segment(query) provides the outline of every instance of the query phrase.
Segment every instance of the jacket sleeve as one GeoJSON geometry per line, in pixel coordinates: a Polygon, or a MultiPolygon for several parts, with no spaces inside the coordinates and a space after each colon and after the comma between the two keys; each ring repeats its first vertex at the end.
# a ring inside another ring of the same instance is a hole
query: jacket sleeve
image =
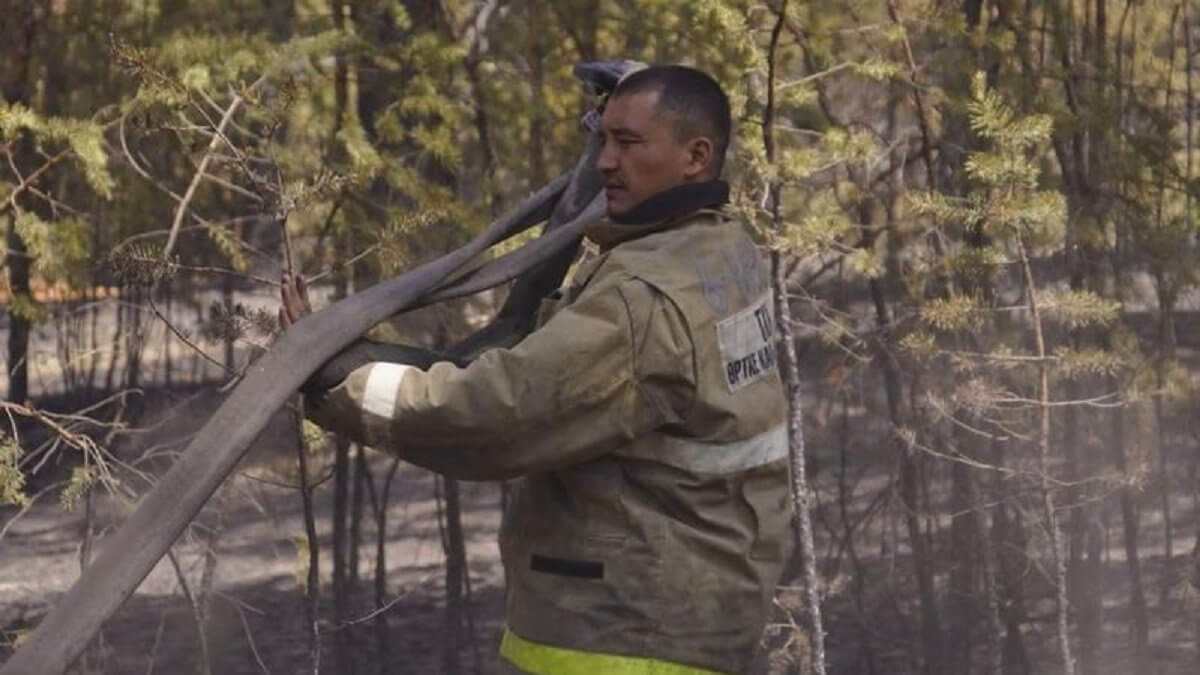
{"type": "Polygon", "coordinates": [[[354,369],[342,383],[320,396],[309,397],[309,414],[317,423],[375,447],[391,450],[407,460],[451,477],[472,480],[493,480],[552,470],[592,459],[655,428],[682,418],[695,396],[696,369],[692,341],[681,312],[666,297],[642,281],[627,277],[586,291],[513,348],[489,350],[465,367],[441,361],[426,369],[397,363],[373,362],[354,369]]]}

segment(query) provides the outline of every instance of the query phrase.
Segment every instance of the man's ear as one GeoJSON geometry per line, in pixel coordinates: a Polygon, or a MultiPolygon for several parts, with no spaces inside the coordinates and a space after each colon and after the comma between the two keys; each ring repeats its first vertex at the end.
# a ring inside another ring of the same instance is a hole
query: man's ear
{"type": "Polygon", "coordinates": [[[690,180],[703,176],[710,172],[714,156],[714,146],[712,140],[704,136],[699,136],[688,141],[686,145],[687,161],[684,170],[684,177],[690,180]]]}

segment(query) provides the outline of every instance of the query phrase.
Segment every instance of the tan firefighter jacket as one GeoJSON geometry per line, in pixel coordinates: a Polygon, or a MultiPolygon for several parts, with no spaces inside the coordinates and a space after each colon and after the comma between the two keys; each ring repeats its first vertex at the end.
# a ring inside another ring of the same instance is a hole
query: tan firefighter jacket
{"type": "Polygon", "coordinates": [[[790,546],[785,400],[777,369],[767,268],[745,228],[716,211],[702,210],[672,221],[634,228],[606,222],[588,233],[603,251],[578,269],[574,284],[545,302],[539,328],[513,348],[487,350],[465,369],[440,361],[427,370],[393,363],[368,363],[309,406],[317,422],[450,477],[485,480],[524,476],[501,526],[501,550],[508,581],[507,629],[500,653],[508,662],[533,673],[653,673],[740,672],[749,665],[769,614],[773,593],[790,546]]]}

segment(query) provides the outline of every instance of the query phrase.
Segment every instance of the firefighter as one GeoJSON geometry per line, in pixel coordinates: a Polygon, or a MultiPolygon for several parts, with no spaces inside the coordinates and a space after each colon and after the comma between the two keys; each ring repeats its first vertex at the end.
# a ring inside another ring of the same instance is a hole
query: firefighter
{"type": "MultiPolygon", "coordinates": [[[[511,672],[578,674],[743,672],[751,663],[770,612],[775,588],[791,546],[785,397],[778,372],[767,265],[744,225],[724,212],[730,188],[719,178],[731,133],[729,101],[717,82],[703,72],[683,66],[652,66],[626,75],[609,97],[601,119],[602,148],[596,165],[605,178],[608,217],[589,227],[587,235],[600,252],[579,267],[570,285],[544,300],[537,329],[511,348],[488,349],[468,363],[422,357],[375,360],[368,354],[317,374],[306,387],[309,416],[323,426],[452,478],[471,480],[521,479],[501,525],[500,546],[508,583],[501,657],[511,672]]],[[[283,317],[290,324],[309,311],[302,289],[285,282],[283,317]]]]}

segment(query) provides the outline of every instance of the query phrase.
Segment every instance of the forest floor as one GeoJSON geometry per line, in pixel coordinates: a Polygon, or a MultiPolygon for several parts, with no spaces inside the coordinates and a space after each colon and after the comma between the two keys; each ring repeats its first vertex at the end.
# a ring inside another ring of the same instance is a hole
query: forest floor
{"type": "MultiPolygon", "coordinates": [[[[280,413],[253,446],[234,478],[225,485],[174,549],[190,591],[201,589],[206,536],[221,522],[207,636],[213,674],[312,672],[308,650],[302,581],[306,567],[303,513],[294,475],[295,430],[289,413],[280,413]]],[[[402,463],[391,488],[385,535],[387,569],[382,633],[373,616],[344,629],[331,625],[332,480],[315,489],[316,519],[320,541],[322,673],[441,673],[442,645],[446,632],[443,551],[433,476],[402,463]],[[336,638],[344,633],[354,667],[334,662],[336,638]]],[[[0,663],[11,653],[12,641],[35,624],[77,578],[86,516],[84,505],[65,513],[51,491],[9,526],[15,508],[0,507],[0,600],[0,663]]],[[[1179,675],[1195,672],[1194,613],[1176,594],[1159,592],[1177,583],[1191,546],[1195,523],[1177,522],[1176,569],[1168,569],[1161,555],[1145,555],[1143,569],[1153,630],[1150,651],[1140,665],[1134,662],[1129,629],[1128,586],[1117,516],[1113,514],[1111,546],[1104,562],[1105,636],[1101,675],[1179,675]]],[[[859,551],[865,568],[867,615],[855,610],[847,571],[828,573],[827,628],[832,673],[865,673],[861,653],[865,635],[874,647],[875,672],[914,673],[910,657],[918,640],[916,607],[897,605],[895,597],[912,598],[906,557],[881,549],[886,537],[880,532],[880,549],[859,551]]],[[[105,627],[101,638],[88,650],[76,673],[196,673],[202,654],[192,613],[170,561],[163,560],[105,627]]],[[[460,651],[460,673],[497,673],[496,654],[503,618],[503,575],[496,543],[501,490],[497,484],[462,483],[462,506],[472,589],[470,608],[473,638],[460,651]]],[[[209,386],[192,392],[158,392],[148,396],[139,434],[118,451],[126,459],[150,449],[180,449],[215,409],[220,399],[209,386]]],[[[1059,673],[1053,648],[1053,607],[1048,601],[1029,604],[1025,635],[1035,673],[1059,673]]],[[[361,619],[371,614],[376,535],[369,505],[365,511],[359,560],[360,588],[346,616],[361,619]]],[[[93,503],[93,524],[100,532],[118,525],[129,508],[111,496],[98,496],[93,503]]],[[[392,459],[382,454],[369,454],[373,477],[380,485],[392,459]]],[[[332,450],[314,457],[313,476],[328,474],[332,450]]],[[[818,551],[836,549],[828,529],[817,526],[818,551]]],[[[1156,524],[1147,517],[1142,535],[1154,540],[1156,524]]],[[[855,501],[869,498],[865,486],[855,501]]]]}
{"type": "MultiPolygon", "coordinates": [[[[212,585],[208,639],[213,674],[310,672],[302,580],[307,569],[303,511],[298,490],[278,485],[296,480],[279,467],[294,464],[294,432],[283,412],[254,444],[233,480],[228,481],[173,550],[193,594],[201,588],[206,537],[218,519],[223,523],[216,547],[218,559],[212,585]]],[[[393,481],[387,513],[385,617],[388,654],[382,659],[376,650],[375,617],[338,631],[326,619],[331,616],[332,480],[313,491],[320,550],[323,673],[353,672],[333,661],[335,634],[345,632],[358,661],[356,673],[437,673],[444,631],[444,561],[432,473],[402,464],[393,481]]],[[[53,494],[45,495],[0,538],[0,627],[4,632],[0,663],[11,653],[11,642],[40,619],[78,577],[80,548],[87,516],[84,505],[65,513],[53,494]]],[[[171,563],[164,558],[108,623],[81,663],[77,672],[122,674],[195,673],[201,661],[195,621],[171,563]]],[[[503,578],[495,536],[498,527],[500,490],[497,484],[462,483],[463,518],[472,585],[471,615],[475,641],[463,646],[462,672],[493,673],[503,614],[503,578]]],[[[138,439],[142,448],[182,444],[215,409],[218,398],[210,394],[184,397],[148,416],[170,421],[138,439]]],[[[360,563],[360,592],[347,615],[352,619],[371,614],[376,535],[369,505],[364,518],[360,563]]],[[[118,526],[128,508],[109,495],[94,500],[94,524],[99,531],[118,526]]],[[[375,480],[381,485],[391,459],[375,453],[371,460],[375,480]]],[[[313,476],[326,474],[333,454],[329,451],[312,467],[313,476]]],[[[16,509],[3,507],[0,522],[7,523],[16,509]]]]}

